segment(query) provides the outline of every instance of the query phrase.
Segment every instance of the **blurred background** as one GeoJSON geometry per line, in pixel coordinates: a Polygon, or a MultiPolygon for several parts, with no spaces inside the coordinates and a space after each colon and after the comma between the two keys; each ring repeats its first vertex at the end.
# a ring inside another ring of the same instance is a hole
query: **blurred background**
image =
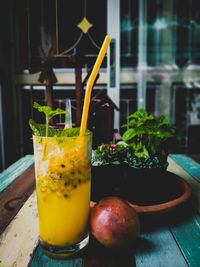
{"type": "MultiPolygon", "coordinates": [[[[52,93],[52,106],[64,108],[65,98],[71,99],[72,109],[72,120],[77,126],[80,122],[80,114],[87,77],[95,61],[106,34],[111,36],[112,40],[92,92],[93,101],[103,94],[103,108],[108,107],[106,118],[111,114],[111,119],[102,126],[100,122],[91,124],[93,128],[102,128],[104,133],[111,124],[113,129],[122,135],[124,130],[120,126],[126,122],[126,117],[134,112],[139,108],[144,108],[149,112],[158,115],[165,114],[176,125],[178,133],[183,137],[179,153],[196,154],[200,151],[200,6],[199,0],[75,0],[71,1],[61,0],[6,0],[0,8],[0,31],[1,35],[0,50],[0,171],[24,155],[32,153],[31,131],[28,125],[28,118],[40,119],[32,108],[33,102],[46,103],[47,97],[47,88],[49,80],[52,93]]],[[[96,115],[95,105],[92,115],[96,115]]]]}

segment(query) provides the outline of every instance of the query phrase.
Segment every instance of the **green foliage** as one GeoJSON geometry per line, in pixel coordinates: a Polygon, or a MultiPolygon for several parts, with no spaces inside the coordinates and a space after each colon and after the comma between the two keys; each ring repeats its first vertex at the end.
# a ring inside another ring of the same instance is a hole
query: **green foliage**
{"type": "Polygon", "coordinates": [[[169,122],[168,117],[164,115],[157,117],[153,115],[149,115],[144,109],[139,109],[139,110],[127,117],[128,123],[121,126],[121,127],[125,127],[129,128],[123,133],[122,140],[128,144],[132,149],[132,153],[135,157],[140,158],[151,158],[155,157],[162,158],[166,158],[170,151],[173,146],[178,144],[178,138],[175,132],[176,128],[173,124],[169,122]]]}
{"type": "Polygon", "coordinates": [[[112,142],[108,144],[103,144],[99,146],[98,147],[93,158],[92,163],[94,166],[97,162],[97,165],[107,165],[111,164],[114,165],[118,165],[124,162],[124,158],[126,157],[128,149],[129,149],[127,144],[123,142],[120,142],[116,144],[113,144],[112,142]]]}
{"type": "Polygon", "coordinates": [[[166,170],[168,163],[165,159],[161,159],[157,157],[151,158],[139,158],[135,156],[128,155],[123,161],[129,165],[134,166],[136,168],[157,168],[166,170]]]}
{"type": "MultiPolygon", "coordinates": [[[[37,136],[46,137],[44,136],[53,137],[60,137],[64,136],[68,137],[79,136],[80,134],[80,127],[68,128],[62,130],[58,130],[51,127],[49,127],[49,123],[50,119],[56,115],[63,114],[68,114],[68,111],[65,111],[59,108],[55,109],[57,110],[52,110],[51,107],[47,106],[42,106],[35,102],[34,103],[33,107],[37,109],[38,109],[39,112],[44,112],[44,113],[46,117],[46,125],[44,124],[40,124],[36,123],[33,119],[29,119],[29,124],[32,130],[34,135],[37,136]]],[[[85,133],[86,135],[90,133],[90,132],[87,128],[85,133]]]]}
{"type": "MultiPolygon", "coordinates": [[[[68,114],[68,111],[65,111],[59,108],[55,109],[57,110],[52,110],[51,107],[47,106],[42,106],[36,102],[35,101],[33,107],[37,109],[40,112],[44,112],[46,119],[46,127],[45,125],[46,132],[46,136],[49,136],[50,133],[49,132],[50,127],[49,126],[50,119],[57,115],[64,114],[68,114]]],[[[41,127],[43,127],[42,125],[41,127]]],[[[30,124],[30,121],[29,122],[30,124]]]]}
{"type": "Polygon", "coordinates": [[[36,102],[35,101],[33,107],[37,109],[38,109],[39,112],[44,112],[44,113],[46,117],[46,120],[49,124],[50,119],[55,116],[57,115],[64,114],[68,114],[68,111],[65,111],[59,108],[55,109],[57,110],[52,110],[51,107],[47,106],[42,106],[36,102]]]}
{"type": "MultiPolygon", "coordinates": [[[[34,135],[37,136],[46,136],[46,125],[44,124],[40,124],[36,123],[33,119],[29,119],[29,124],[32,130],[34,135]]],[[[56,132],[58,132],[53,128],[49,127],[48,132],[48,136],[53,137],[51,136],[56,136],[56,132]]]]}
{"type": "MultiPolygon", "coordinates": [[[[68,128],[62,130],[58,130],[51,127],[49,127],[48,132],[48,137],[60,137],[64,136],[69,137],[78,136],[80,133],[80,127],[68,128]]],[[[46,135],[46,125],[42,124],[39,124],[34,121],[35,120],[30,119],[29,122],[29,124],[32,130],[33,130],[33,134],[36,136],[41,136],[45,137],[46,135]]],[[[90,130],[86,129],[86,135],[90,132],[88,131],[90,130]]]]}

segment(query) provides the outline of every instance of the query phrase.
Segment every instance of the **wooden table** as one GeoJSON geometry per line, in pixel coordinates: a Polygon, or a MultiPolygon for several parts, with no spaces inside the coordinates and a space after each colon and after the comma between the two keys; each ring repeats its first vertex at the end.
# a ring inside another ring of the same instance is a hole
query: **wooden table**
{"type": "Polygon", "coordinates": [[[56,260],[49,258],[42,253],[39,243],[39,233],[35,189],[33,155],[28,155],[15,163],[3,172],[0,177],[0,266],[39,267],[74,266],[79,267],[100,266],[127,267],[131,266],[144,267],[183,267],[187,266],[196,267],[200,267],[200,218],[199,214],[200,210],[200,165],[189,157],[182,155],[173,155],[168,158],[169,165],[168,170],[175,173],[185,179],[191,185],[193,196],[192,200],[182,207],[169,214],[146,219],[135,247],[126,252],[109,250],[103,247],[92,237],[91,238],[89,247],[78,257],[66,260],[56,260]]]}

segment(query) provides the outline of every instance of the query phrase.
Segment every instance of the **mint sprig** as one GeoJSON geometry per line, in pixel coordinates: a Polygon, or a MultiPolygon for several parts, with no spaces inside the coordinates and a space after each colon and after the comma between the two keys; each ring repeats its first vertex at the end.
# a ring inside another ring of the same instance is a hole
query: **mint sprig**
{"type": "MultiPolygon", "coordinates": [[[[68,137],[79,136],[80,134],[80,127],[68,128],[62,130],[58,130],[51,127],[49,127],[48,134],[49,137],[64,137],[62,136],[68,137]]],[[[33,119],[29,119],[29,124],[31,128],[32,129],[35,136],[39,136],[44,137],[46,133],[46,125],[44,124],[40,124],[36,123],[33,119]]],[[[90,132],[87,128],[86,130],[86,134],[88,134],[90,132]]]]}
{"type": "MultiPolygon", "coordinates": [[[[35,101],[33,107],[37,109],[40,112],[44,112],[44,113],[46,117],[46,137],[48,137],[49,131],[49,125],[50,119],[57,115],[63,114],[67,114],[70,112],[66,111],[63,110],[59,108],[55,109],[57,110],[52,110],[52,108],[48,106],[42,106],[36,102],[35,101]]],[[[34,123],[33,122],[31,128],[33,129],[32,127],[34,123]]],[[[29,123],[30,125],[30,120],[29,123]]]]}
{"type": "MultiPolygon", "coordinates": [[[[42,137],[46,136],[46,125],[44,124],[40,124],[36,123],[33,119],[29,119],[29,124],[32,130],[34,135],[37,136],[44,136],[42,137]]],[[[49,127],[48,131],[48,135],[49,137],[56,136],[57,136],[57,132],[55,128],[49,127]]]]}

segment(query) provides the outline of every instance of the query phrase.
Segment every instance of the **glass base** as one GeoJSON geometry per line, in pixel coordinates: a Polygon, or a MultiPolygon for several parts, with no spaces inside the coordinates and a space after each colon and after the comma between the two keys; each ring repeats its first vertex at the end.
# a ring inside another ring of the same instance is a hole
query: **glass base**
{"type": "Polygon", "coordinates": [[[74,256],[79,253],[79,252],[85,248],[86,248],[89,243],[89,235],[88,233],[87,237],[80,242],[76,244],[69,246],[62,247],[51,245],[41,240],[40,241],[43,253],[44,253],[48,256],[55,259],[62,259],[74,256]]]}

